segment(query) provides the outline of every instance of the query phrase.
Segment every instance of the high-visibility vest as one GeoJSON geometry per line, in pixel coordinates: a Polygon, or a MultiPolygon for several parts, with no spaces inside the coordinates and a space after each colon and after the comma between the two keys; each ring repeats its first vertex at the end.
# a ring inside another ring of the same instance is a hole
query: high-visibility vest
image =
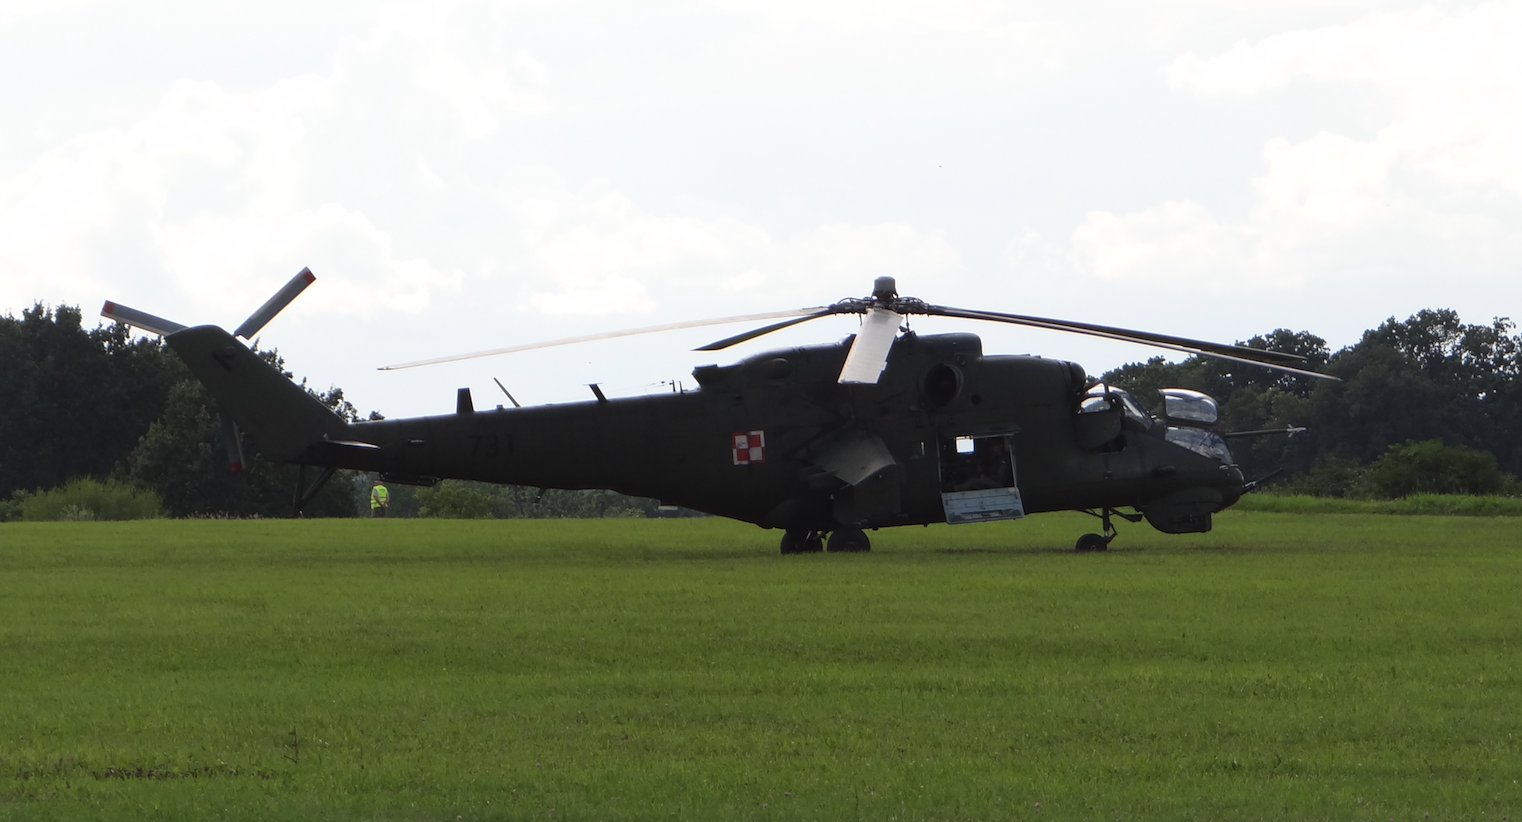
{"type": "Polygon", "coordinates": [[[388,502],[389,492],[385,486],[381,485],[377,485],[372,488],[371,499],[371,510],[381,507],[386,506],[388,502]]]}

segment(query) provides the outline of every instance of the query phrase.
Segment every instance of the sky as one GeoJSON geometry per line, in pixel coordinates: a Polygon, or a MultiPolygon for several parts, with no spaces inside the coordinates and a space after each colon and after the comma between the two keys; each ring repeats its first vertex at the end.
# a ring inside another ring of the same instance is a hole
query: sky
{"type": "MultiPolygon", "coordinates": [[[[452,412],[456,387],[471,387],[478,408],[501,402],[497,377],[525,404],[589,399],[593,381],[618,396],[692,385],[691,368],[786,346],[834,342],[856,328],[852,318],[824,319],[719,353],[690,350],[744,326],[688,330],[399,371],[376,371],[381,365],[631,327],[818,305],[869,293],[875,276],[896,276],[900,293],[942,304],[1080,320],[1229,342],[1280,328],[1312,331],[1337,349],[1388,318],[1446,306],[1473,323],[1522,311],[1522,2],[958,2],[747,0],[660,2],[95,2],[91,0],[0,0],[0,314],[37,304],[79,306],[92,318],[107,299],[188,324],[237,325],[298,270],[309,266],[318,280],[260,335],[314,388],[339,385],[358,408],[391,417],[452,412]]],[[[976,331],[988,353],[1029,353],[1081,362],[1091,374],[1167,352],[1049,332],[919,318],[917,332],[976,331]]]]}

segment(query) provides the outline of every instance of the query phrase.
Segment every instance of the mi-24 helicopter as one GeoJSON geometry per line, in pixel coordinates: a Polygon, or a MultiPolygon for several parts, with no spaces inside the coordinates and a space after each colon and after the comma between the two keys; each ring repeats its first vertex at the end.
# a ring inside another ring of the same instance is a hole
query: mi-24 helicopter
{"type": "Polygon", "coordinates": [[[741,321],[776,321],[696,349],[713,352],[819,317],[860,314],[860,331],[837,343],[763,352],[729,365],[698,365],[695,391],[610,399],[595,384],[586,402],[476,411],[468,388],[459,390],[454,414],[348,423],[245,345],[315,278],[305,269],[232,333],[213,325],[188,327],[107,301],[101,315],[160,335],[219,403],[230,464],[241,466],[244,432],[267,459],[302,465],[294,500],[298,512],[338,467],[378,473],[384,481],[430,485],[445,477],[561,489],[607,489],[782,530],[781,553],[870,550],[867,531],[889,526],[987,522],[1058,510],[1086,511],[1102,521],[1102,531],[1078,538],[1077,551],[1105,550],[1116,534],[1112,518],[1147,522],[1166,534],[1210,531],[1213,516],[1253,487],[1236,465],[1218,426],[1217,402],[1199,391],[1164,389],[1160,414],[1154,416],[1124,391],[1091,381],[1077,363],[1039,357],[984,354],[979,337],[969,333],[917,335],[903,325],[910,315],[950,317],[1073,332],[1322,378],[1294,354],[1078,322],[936,305],[898,295],[893,277],[878,277],[869,297],[844,299],[833,305],[620,331],[388,366],[386,370],[625,335],[741,321]],[[306,467],[320,469],[308,482],[306,467]]]}

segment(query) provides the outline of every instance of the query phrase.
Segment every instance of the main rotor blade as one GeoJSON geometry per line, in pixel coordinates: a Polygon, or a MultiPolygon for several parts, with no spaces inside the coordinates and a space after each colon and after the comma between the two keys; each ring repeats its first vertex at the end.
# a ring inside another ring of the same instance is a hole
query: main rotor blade
{"type": "Polygon", "coordinates": [[[838,379],[838,383],[876,384],[885,368],[889,351],[897,335],[902,316],[889,309],[874,305],[868,311],[848,353],[838,379]]]}
{"type": "Polygon", "coordinates": [[[385,366],[378,369],[382,371],[397,370],[476,358],[635,335],[740,322],[750,322],[803,315],[813,315],[828,309],[818,307],[682,322],[614,331],[513,346],[385,366]]]}
{"type": "Polygon", "coordinates": [[[810,313],[780,322],[758,328],[699,347],[694,351],[712,351],[721,350],[779,330],[822,317],[840,313],[833,306],[823,308],[803,309],[810,313]]]}
{"type": "Polygon", "coordinates": [[[1200,353],[1211,352],[1228,357],[1245,357],[1252,361],[1270,360],[1288,363],[1305,362],[1306,356],[1233,344],[1218,343],[1144,331],[1055,319],[934,305],[928,305],[926,314],[1008,323],[1154,345],[1179,348],[1200,353]]]}
{"type": "Polygon", "coordinates": [[[184,325],[106,300],[101,311],[101,316],[114,321],[123,323],[160,336],[164,336],[185,329],[184,325]]]}
{"type": "Polygon", "coordinates": [[[991,312],[983,312],[939,306],[928,306],[927,314],[931,315],[998,322],[1081,334],[1137,344],[1141,344],[1190,354],[1243,363],[1313,378],[1340,381],[1336,376],[1252,358],[1241,354],[1276,354],[1303,361],[1303,357],[1247,347],[1196,341],[1145,332],[1131,332],[1125,329],[1107,329],[1106,327],[991,312]]]}
{"type": "Polygon", "coordinates": [[[315,280],[315,276],[309,269],[304,267],[262,306],[245,320],[234,332],[235,335],[249,341],[282,310],[315,280]]]}

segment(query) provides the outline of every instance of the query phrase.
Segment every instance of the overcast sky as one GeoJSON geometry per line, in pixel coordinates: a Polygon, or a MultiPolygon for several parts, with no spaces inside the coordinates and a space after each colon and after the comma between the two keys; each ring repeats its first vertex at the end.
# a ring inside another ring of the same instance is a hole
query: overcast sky
{"type": "MultiPolygon", "coordinates": [[[[99,3],[88,0],[0,0],[0,313],[42,303],[80,305],[92,319],[107,298],[188,324],[235,325],[304,265],[318,280],[262,337],[318,388],[339,384],[359,408],[393,416],[452,411],[455,387],[472,387],[478,407],[501,401],[494,375],[526,403],[588,398],[588,381],[622,394],[776,346],[833,341],[855,328],[847,317],[822,321],[716,355],[689,349],[742,328],[686,331],[397,372],[374,370],[389,363],[633,326],[814,305],[868,293],[875,275],[897,276],[900,292],[933,302],[1107,323],[1230,342],[1281,327],[1316,332],[1338,348],[1388,317],[1451,306],[1469,323],[1518,313],[1522,248],[1522,8],[1516,3],[1295,2],[850,2],[763,0],[615,3],[99,3]]],[[[1159,352],[1043,332],[917,321],[920,331],[974,330],[988,350],[1075,359],[1094,373],[1159,352]]]]}

